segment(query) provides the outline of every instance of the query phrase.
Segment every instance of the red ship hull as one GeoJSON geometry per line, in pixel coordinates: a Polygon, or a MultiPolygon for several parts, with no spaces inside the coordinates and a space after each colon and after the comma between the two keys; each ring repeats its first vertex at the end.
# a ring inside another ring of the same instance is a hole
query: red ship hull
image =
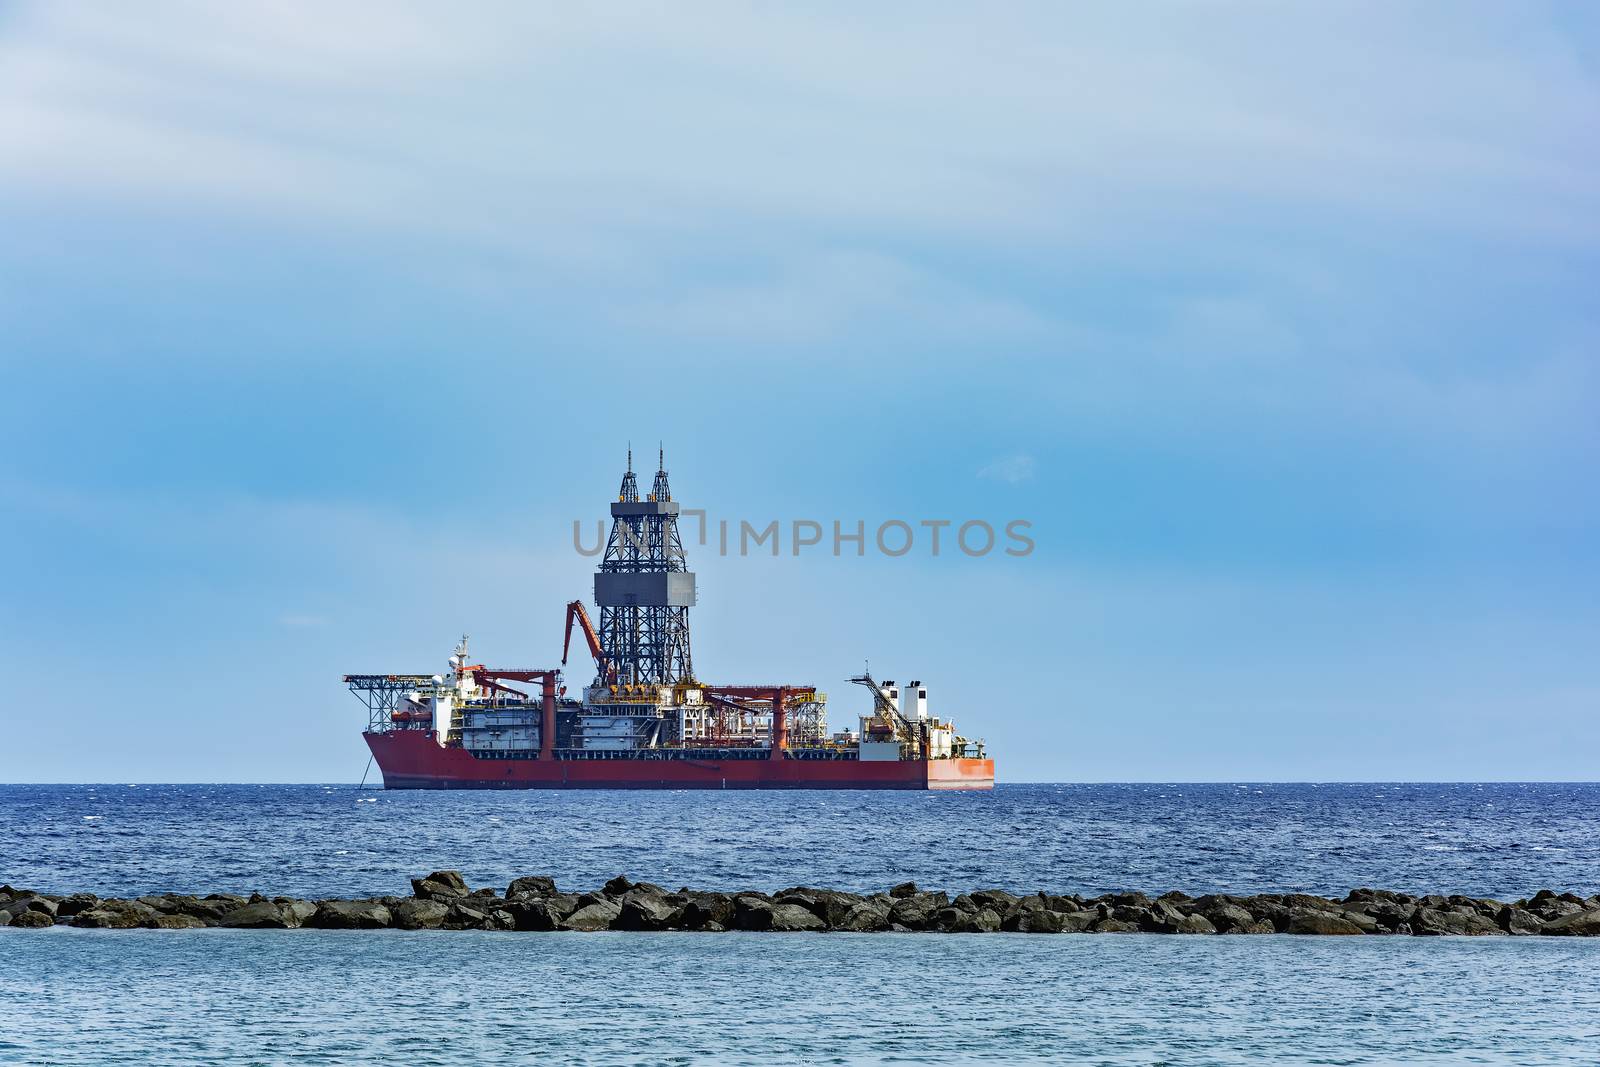
{"type": "Polygon", "coordinates": [[[994,784],[994,765],[991,759],[956,758],[929,760],[869,761],[848,760],[651,758],[647,759],[483,759],[463,749],[442,747],[428,730],[401,730],[364,734],[388,789],[502,788],[507,789],[836,789],[989,790],[994,784]]]}

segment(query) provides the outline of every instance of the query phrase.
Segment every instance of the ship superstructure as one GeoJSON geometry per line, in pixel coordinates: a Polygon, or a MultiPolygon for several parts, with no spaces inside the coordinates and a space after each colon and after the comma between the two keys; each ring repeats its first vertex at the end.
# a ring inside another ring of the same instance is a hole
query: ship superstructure
{"type": "Polygon", "coordinates": [[[577,699],[568,697],[558,668],[494,668],[473,662],[464,636],[439,675],[346,675],[345,682],[369,707],[366,737],[389,788],[513,787],[774,788],[989,788],[994,766],[979,743],[956,734],[953,725],[928,714],[927,688],[918,680],[905,688],[864,675],[850,680],[870,690],[870,707],[851,727],[829,734],[826,693],[804,684],[721,685],[698,680],[690,647],[689,614],[697,592],[677,528],[679,511],[662,461],[644,501],[639,496],[631,456],[612,508],[612,528],[593,587],[601,625],[596,629],[582,600],[568,603],[562,665],[567,662],[576,630],[594,661],[594,674],[577,699]]]}

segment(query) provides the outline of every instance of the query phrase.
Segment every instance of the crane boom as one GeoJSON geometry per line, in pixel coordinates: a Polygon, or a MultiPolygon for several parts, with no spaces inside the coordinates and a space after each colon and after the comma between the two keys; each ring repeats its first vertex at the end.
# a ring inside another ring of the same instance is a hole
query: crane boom
{"type": "Polygon", "coordinates": [[[580,626],[591,655],[595,662],[598,676],[608,683],[614,681],[615,671],[611,668],[599,638],[581,600],[574,600],[567,605],[562,665],[567,665],[573,628],[575,622],[580,626]]]}
{"type": "Polygon", "coordinates": [[[867,687],[873,696],[874,714],[888,729],[897,740],[915,747],[918,743],[917,731],[913,730],[910,722],[896,710],[880,686],[868,672],[860,676],[851,677],[848,681],[867,687]]]}

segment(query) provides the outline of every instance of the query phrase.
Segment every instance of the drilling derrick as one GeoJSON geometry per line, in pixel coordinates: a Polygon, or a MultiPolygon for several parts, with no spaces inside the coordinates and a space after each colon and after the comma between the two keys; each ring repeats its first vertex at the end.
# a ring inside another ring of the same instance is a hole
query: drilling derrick
{"type": "Polygon", "coordinates": [[[647,500],[640,500],[630,452],[617,501],[611,504],[613,524],[600,569],[595,576],[595,601],[600,609],[600,639],[617,682],[626,685],[672,685],[694,682],[687,609],[695,604],[695,574],[686,570],[686,558],[677,526],[679,504],[673,501],[662,456],[647,500]]]}

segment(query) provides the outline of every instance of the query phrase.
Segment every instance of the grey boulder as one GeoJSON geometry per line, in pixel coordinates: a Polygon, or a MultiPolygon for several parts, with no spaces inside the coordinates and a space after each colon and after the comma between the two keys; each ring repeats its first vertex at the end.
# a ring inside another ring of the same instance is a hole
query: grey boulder
{"type": "Polygon", "coordinates": [[[319,903],[316,911],[311,918],[309,925],[324,929],[375,929],[388,927],[392,921],[391,910],[382,903],[362,900],[324,900],[319,903]]]}

